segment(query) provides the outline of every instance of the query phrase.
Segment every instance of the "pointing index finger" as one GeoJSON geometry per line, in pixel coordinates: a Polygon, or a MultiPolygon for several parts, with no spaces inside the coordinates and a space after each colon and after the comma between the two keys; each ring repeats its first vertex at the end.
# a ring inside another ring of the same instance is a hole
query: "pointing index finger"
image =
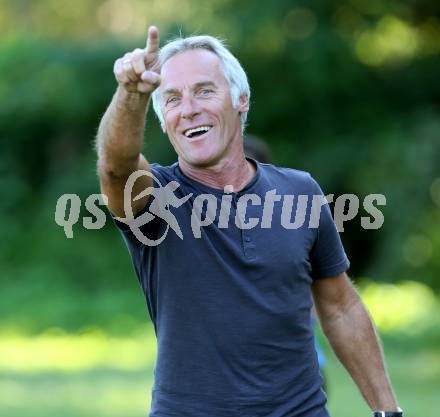
{"type": "Polygon", "coordinates": [[[150,26],[148,30],[148,34],[146,46],[146,50],[147,54],[150,53],[157,53],[159,48],[159,32],[156,26],[150,26]]]}

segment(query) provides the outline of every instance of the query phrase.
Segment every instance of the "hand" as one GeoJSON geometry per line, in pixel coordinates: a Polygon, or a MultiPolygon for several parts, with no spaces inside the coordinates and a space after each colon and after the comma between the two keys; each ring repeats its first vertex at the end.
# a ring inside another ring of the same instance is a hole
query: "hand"
{"type": "Polygon", "coordinates": [[[123,57],[116,60],[114,66],[114,71],[115,77],[119,85],[129,92],[137,92],[145,94],[150,94],[160,83],[158,55],[159,47],[159,34],[158,29],[154,26],[149,26],[148,35],[145,49],[137,48],[131,52],[126,53],[123,57]]]}

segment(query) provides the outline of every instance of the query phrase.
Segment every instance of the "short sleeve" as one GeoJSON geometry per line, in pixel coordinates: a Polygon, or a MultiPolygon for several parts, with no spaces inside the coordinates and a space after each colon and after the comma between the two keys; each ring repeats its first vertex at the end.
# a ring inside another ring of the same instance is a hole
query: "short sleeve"
{"type": "MultiPolygon", "coordinates": [[[[345,272],[349,269],[350,263],[342,245],[341,239],[334,222],[328,202],[321,207],[319,214],[319,221],[315,241],[312,248],[310,257],[311,261],[313,279],[317,279],[329,277],[333,277],[345,272]]],[[[313,195],[319,195],[324,198],[324,194],[316,181],[311,176],[313,195]]]]}
{"type": "MultiPolygon", "coordinates": [[[[149,285],[145,273],[145,257],[151,254],[152,247],[143,243],[135,234],[128,224],[121,221],[110,212],[112,218],[116,226],[120,231],[131,257],[135,271],[144,293],[147,294],[149,285]]],[[[155,217],[138,228],[138,232],[144,237],[154,241],[161,232],[164,226],[162,220],[157,217],[155,217]]],[[[151,164],[150,168],[153,175],[153,184],[156,188],[164,184],[166,181],[163,175],[163,171],[161,166],[157,164],[151,164]]],[[[136,215],[136,219],[148,212],[153,198],[149,198],[147,203],[143,209],[136,215]]],[[[149,303],[150,316],[154,318],[154,314],[149,303]]]]}
{"type": "MultiPolygon", "coordinates": [[[[112,218],[115,224],[120,231],[131,253],[133,254],[145,245],[135,236],[129,225],[121,221],[110,212],[112,218]]],[[[139,229],[140,233],[150,240],[155,240],[163,223],[161,219],[156,217],[142,225],[139,229]]],[[[167,181],[164,177],[164,167],[158,164],[151,164],[150,168],[153,175],[153,186],[157,188],[164,185],[167,181]]],[[[138,218],[149,211],[149,208],[154,198],[149,198],[145,207],[135,216],[138,218]]]]}

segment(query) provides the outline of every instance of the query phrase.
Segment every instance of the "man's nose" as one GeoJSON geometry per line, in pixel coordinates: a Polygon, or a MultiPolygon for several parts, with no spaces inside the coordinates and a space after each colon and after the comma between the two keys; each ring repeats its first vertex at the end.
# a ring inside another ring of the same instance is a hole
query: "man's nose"
{"type": "Polygon", "coordinates": [[[182,97],[181,110],[181,117],[185,119],[192,119],[200,113],[200,109],[196,100],[191,96],[185,96],[187,97],[182,97]]]}

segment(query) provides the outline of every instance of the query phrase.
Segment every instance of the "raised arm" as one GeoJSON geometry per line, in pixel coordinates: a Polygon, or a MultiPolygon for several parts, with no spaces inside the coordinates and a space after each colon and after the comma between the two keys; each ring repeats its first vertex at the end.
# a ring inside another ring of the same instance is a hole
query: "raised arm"
{"type": "Polygon", "coordinates": [[[372,410],[397,411],[397,404],[385,366],[380,343],[371,319],[365,308],[363,303],[346,274],[344,273],[336,277],[316,280],[312,287],[316,309],[324,332],[338,358],[348,371],[360,390],[366,401],[372,410]]]}
{"type": "MultiPolygon", "coordinates": [[[[100,123],[97,136],[98,172],[102,193],[108,197],[108,207],[116,216],[125,217],[124,206],[124,188],[127,180],[132,173],[138,170],[149,170],[148,162],[141,153],[143,143],[146,113],[148,108],[151,93],[160,84],[160,77],[158,73],[158,62],[159,34],[157,28],[153,26],[149,28],[146,47],[129,52],[115,61],[114,72],[118,85],[116,92],[100,123]]],[[[147,176],[142,176],[135,182],[132,193],[132,197],[137,195],[152,184],[151,178],[147,176]]],[[[146,205],[148,195],[135,201],[131,201],[132,208],[134,215],[146,205]]]]}

